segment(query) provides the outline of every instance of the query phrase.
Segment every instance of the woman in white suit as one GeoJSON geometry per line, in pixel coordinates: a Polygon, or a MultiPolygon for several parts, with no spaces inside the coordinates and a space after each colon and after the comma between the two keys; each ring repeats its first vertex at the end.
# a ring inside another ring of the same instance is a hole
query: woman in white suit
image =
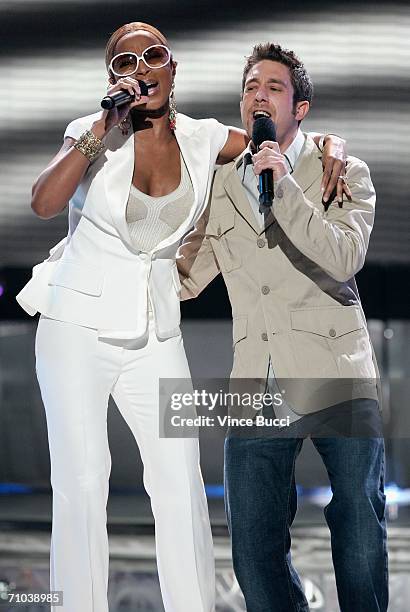
{"type": "Polygon", "coordinates": [[[47,418],[53,493],[53,522],[50,565],[52,590],[63,590],[64,606],[51,609],[66,612],[107,612],[108,542],[106,527],[106,508],[111,461],[107,438],[107,407],[110,393],[136,439],[144,466],[144,485],[150,497],[155,522],[157,561],[165,612],[212,612],[214,608],[214,565],[211,533],[199,459],[198,439],[159,438],[158,389],[159,378],[187,379],[190,375],[180,332],[179,281],[174,258],[182,236],[196,223],[206,204],[215,164],[232,160],[247,144],[243,131],[228,128],[213,119],[195,120],[175,112],[173,89],[176,66],[164,36],[150,25],[138,22],[120,27],[107,42],[106,59],[110,83],[108,94],[125,89],[135,94],[135,102],[78,119],[67,125],[63,147],[37,180],[33,188],[32,209],[44,220],[59,214],[69,202],[69,228],[67,237],[52,249],[48,259],[34,268],[33,277],[16,298],[29,314],[41,313],[36,338],[36,369],[47,418]],[[144,80],[149,94],[142,96],[138,81],[144,80]]]}

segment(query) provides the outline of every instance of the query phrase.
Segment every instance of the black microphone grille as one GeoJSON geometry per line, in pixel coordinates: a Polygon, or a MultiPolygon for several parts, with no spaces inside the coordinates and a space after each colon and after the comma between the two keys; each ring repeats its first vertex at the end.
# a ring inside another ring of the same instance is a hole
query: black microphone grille
{"type": "Polygon", "coordinates": [[[256,148],[258,148],[262,142],[267,140],[272,141],[276,141],[276,132],[275,125],[272,120],[268,117],[258,117],[254,122],[252,134],[252,140],[256,148]]]}
{"type": "Polygon", "coordinates": [[[101,107],[106,110],[108,110],[112,109],[115,105],[115,104],[112,98],[108,96],[105,96],[101,101],[101,107]]]}

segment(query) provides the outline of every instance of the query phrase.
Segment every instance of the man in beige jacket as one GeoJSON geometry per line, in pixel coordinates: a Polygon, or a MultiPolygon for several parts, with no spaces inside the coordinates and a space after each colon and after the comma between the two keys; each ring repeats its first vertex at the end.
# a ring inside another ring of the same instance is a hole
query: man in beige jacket
{"type": "MultiPolygon", "coordinates": [[[[251,144],[237,160],[217,170],[208,208],[194,231],[183,240],[178,264],[182,282],[181,299],[196,297],[220,271],[224,278],[232,305],[234,357],[232,380],[252,379],[286,391],[286,403],[274,409],[275,415],[286,414],[291,424],[285,432],[266,434],[266,427],[250,436],[231,428],[225,443],[225,463],[226,505],[232,541],[234,569],[246,601],[248,612],[293,612],[309,610],[298,576],[290,561],[290,529],[296,510],[295,462],[307,433],[299,424],[313,426],[312,440],[327,468],[334,496],[324,512],[332,535],[332,552],[341,612],[385,612],[388,600],[384,481],[384,445],[381,435],[353,436],[354,429],[339,435],[315,435],[318,414],[325,432],[333,431],[334,415],[365,418],[379,415],[377,380],[378,373],[354,277],[363,266],[374,220],[375,194],[366,163],[349,156],[345,173],[352,197],[341,206],[335,200],[324,206],[320,187],[322,171],[321,152],[299,126],[309,109],[313,90],[309,74],[294,53],[273,44],[256,45],[245,66],[242,86],[241,117],[250,138],[255,120],[261,116],[270,117],[276,125],[277,142],[265,141],[257,153],[251,144]],[[265,168],[273,171],[275,193],[272,208],[260,213],[258,202],[258,176],[265,168]]],[[[242,416],[255,416],[250,408],[243,408],[242,416]]]]}

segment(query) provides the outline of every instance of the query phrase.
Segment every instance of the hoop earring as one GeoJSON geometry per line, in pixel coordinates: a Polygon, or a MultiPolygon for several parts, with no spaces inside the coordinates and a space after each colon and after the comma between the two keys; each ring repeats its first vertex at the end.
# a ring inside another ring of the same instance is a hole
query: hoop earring
{"type": "Polygon", "coordinates": [[[177,110],[174,91],[175,87],[175,85],[174,80],[172,83],[170,96],[169,97],[169,125],[171,130],[174,131],[176,127],[176,124],[177,110]]]}

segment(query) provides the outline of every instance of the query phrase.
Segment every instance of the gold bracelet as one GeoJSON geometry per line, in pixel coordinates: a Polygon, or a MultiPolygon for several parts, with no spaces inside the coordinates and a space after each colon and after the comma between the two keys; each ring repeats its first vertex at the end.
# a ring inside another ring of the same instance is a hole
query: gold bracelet
{"type": "Polygon", "coordinates": [[[92,131],[87,130],[78,139],[73,146],[85,156],[92,163],[105,149],[105,147],[101,140],[94,135],[92,131]]]}

